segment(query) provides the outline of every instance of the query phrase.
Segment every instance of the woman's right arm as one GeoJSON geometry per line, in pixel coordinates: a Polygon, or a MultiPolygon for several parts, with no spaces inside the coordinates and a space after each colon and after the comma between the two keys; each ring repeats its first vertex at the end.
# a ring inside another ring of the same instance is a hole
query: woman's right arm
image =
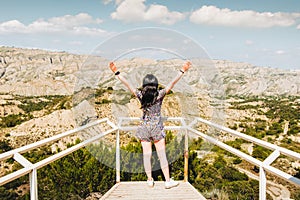
{"type": "Polygon", "coordinates": [[[109,68],[110,66],[110,68],[117,77],[129,90],[135,97],[136,95],[135,90],[133,88],[124,77],[120,75],[120,73],[117,69],[117,68],[113,62],[110,62],[109,68]]]}

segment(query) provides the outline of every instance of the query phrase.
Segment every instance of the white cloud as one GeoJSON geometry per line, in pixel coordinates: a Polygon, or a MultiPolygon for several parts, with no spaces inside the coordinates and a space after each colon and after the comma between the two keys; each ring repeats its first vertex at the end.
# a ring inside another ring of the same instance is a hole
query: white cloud
{"type": "Polygon", "coordinates": [[[170,12],[166,6],[160,5],[151,5],[150,7],[145,14],[145,19],[149,21],[159,22],[163,24],[173,24],[180,20],[184,19],[184,14],[175,11],[171,12],[170,12]]]}
{"type": "Polygon", "coordinates": [[[280,55],[285,54],[285,51],[281,50],[277,50],[275,53],[275,54],[280,55]]]}
{"type": "Polygon", "coordinates": [[[218,25],[227,26],[246,27],[267,28],[277,26],[285,27],[294,25],[300,17],[300,13],[288,13],[278,12],[274,13],[268,12],[258,12],[250,10],[237,11],[233,11],[227,8],[221,9],[214,6],[203,6],[190,14],[190,21],[196,24],[218,25]]]}
{"type": "Polygon", "coordinates": [[[245,43],[247,45],[252,45],[253,43],[254,42],[250,40],[246,40],[245,43]]]}
{"type": "Polygon", "coordinates": [[[112,2],[114,0],[102,0],[103,4],[107,5],[108,4],[112,2]]]}
{"type": "Polygon", "coordinates": [[[70,15],[66,15],[61,17],[54,17],[49,19],[48,22],[59,26],[68,27],[78,26],[88,24],[99,24],[103,22],[104,21],[98,18],[94,19],[92,17],[86,13],[80,13],[74,16],[70,15]]]}
{"type": "Polygon", "coordinates": [[[115,1],[115,4],[118,5],[123,1],[125,0],[102,0],[102,2],[106,5],[114,1],[115,1]]]}
{"type": "Polygon", "coordinates": [[[114,11],[111,15],[112,19],[116,19],[125,21],[126,22],[130,22],[143,21],[146,8],[146,7],[144,4],[144,0],[124,0],[117,8],[115,13],[114,11]]]}
{"type": "Polygon", "coordinates": [[[297,29],[300,29],[300,23],[297,27],[297,29]]]}
{"type": "Polygon", "coordinates": [[[144,4],[145,0],[123,0],[118,6],[116,10],[116,11],[111,14],[112,19],[115,19],[127,22],[141,22],[146,21],[153,22],[161,24],[171,25],[185,18],[185,14],[175,11],[169,11],[169,10],[166,6],[162,5],[152,4],[148,7],[144,4]]]}
{"type": "Polygon", "coordinates": [[[68,43],[71,45],[79,46],[83,44],[83,42],[81,41],[72,41],[68,43]]]}
{"type": "Polygon", "coordinates": [[[81,13],[73,16],[71,15],[67,15],[59,17],[54,17],[47,20],[43,19],[39,19],[35,21],[28,25],[26,25],[17,20],[13,20],[1,23],[0,24],[0,34],[13,33],[61,33],[81,35],[104,35],[108,33],[102,29],[96,28],[92,28],[85,26],[92,24],[99,24],[103,21],[99,18],[94,19],[89,15],[85,13],[81,13]]]}
{"type": "Polygon", "coordinates": [[[107,31],[100,29],[96,28],[80,27],[74,27],[72,30],[73,33],[77,35],[87,35],[92,36],[103,35],[107,35],[108,33],[107,31]]]}
{"type": "Polygon", "coordinates": [[[7,21],[0,24],[0,33],[4,33],[17,32],[25,32],[26,30],[26,26],[17,20],[10,20],[12,21],[7,21]]]}

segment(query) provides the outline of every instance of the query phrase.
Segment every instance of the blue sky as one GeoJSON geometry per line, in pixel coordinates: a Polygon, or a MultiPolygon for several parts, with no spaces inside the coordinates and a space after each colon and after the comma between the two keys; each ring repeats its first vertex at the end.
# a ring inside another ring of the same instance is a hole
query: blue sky
{"type": "Polygon", "coordinates": [[[136,28],[147,27],[161,27],[178,31],[191,38],[203,47],[211,58],[241,62],[247,62],[254,65],[280,68],[285,69],[300,69],[300,0],[294,0],[248,0],[228,0],[224,1],[208,0],[188,0],[182,1],[166,0],[153,1],[149,0],[29,0],[10,0],[1,2],[0,23],[0,46],[9,46],[64,51],[73,53],[90,54],[99,44],[118,33],[136,28]]]}

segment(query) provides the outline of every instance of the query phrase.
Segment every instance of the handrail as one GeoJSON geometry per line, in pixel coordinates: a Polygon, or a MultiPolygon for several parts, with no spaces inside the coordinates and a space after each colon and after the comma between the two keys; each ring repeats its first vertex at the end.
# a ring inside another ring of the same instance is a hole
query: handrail
{"type": "Polygon", "coordinates": [[[300,185],[300,179],[297,178],[274,167],[269,165],[276,160],[280,155],[280,153],[293,158],[300,160],[300,154],[284,148],[275,145],[270,143],[245,134],[214,123],[199,117],[192,121],[188,128],[189,130],[197,134],[201,137],[218,146],[238,156],[259,167],[260,171],[259,176],[260,181],[259,182],[259,200],[266,200],[266,187],[267,181],[265,171],[267,171],[292,183],[296,185],[300,185]],[[215,128],[226,132],[238,137],[269,149],[274,150],[263,162],[256,159],[230,146],[223,143],[214,138],[192,128],[197,122],[200,122],[215,128]]]}
{"type": "MultiPolygon", "coordinates": [[[[130,126],[123,125],[123,121],[140,121],[140,118],[127,117],[119,118],[118,126],[116,125],[106,118],[98,120],[77,128],[28,145],[0,154],[0,161],[12,157],[24,167],[24,168],[0,178],[0,186],[5,184],[29,173],[30,185],[30,195],[31,199],[37,199],[37,169],[49,164],[93,142],[98,140],[108,134],[117,131],[116,146],[116,179],[118,183],[120,180],[120,136],[119,131],[125,131],[134,130],[138,127],[129,125],[130,126]],[[49,157],[36,163],[32,163],[20,154],[28,151],[50,143],[71,135],[78,132],[100,124],[101,123],[106,123],[112,128],[101,133],[49,157]]],[[[239,132],[228,128],[198,117],[188,125],[186,124],[184,119],[180,117],[169,117],[164,119],[166,121],[179,121],[181,125],[171,126],[165,126],[165,130],[186,130],[185,141],[185,151],[184,155],[185,157],[184,180],[187,181],[188,143],[188,132],[192,132],[211,143],[244,159],[260,168],[259,195],[259,199],[264,200],[266,199],[266,177],[265,170],[292,183],[300,186],[300,179],[299,179],[276,168],[269,165],[273,162],[282,154],[300,160],[300,154],[284,148],[239,132]],[[213,137],[193,128],[199,122],[223,131],[274,151],[263,161],[258,160],[249,155],[234,148],[213,137]]]]}
{"type": "MultiPolygon", "coordinates": [[[[271,150],[277,150],[281,153],[287,156],[289,156],[300,160],[300,154],[284,148],[282,147],[277,146],[273,144],[256,138],[234,130],[228,128],[214,123],[209,121],[202,118],[197,118],[194,120],[201,122],[218,129],[229,133],[235,136],[239,137],[243,139],[254,143],[258,145],[262,146],[271,150]]],[[[190,124],[194,124],[195,123],[194,121],[190,124]]]]}
{"type": "Polygon", "coordinates": [[[24,168],[4,176],[0,178],[0,186],[12,181],[24,175],[29,174],[30,186],[30,196],[32,200],[38,199],[37,188],[37,169],[38,169],[59,159],[93,142],[98,140],[102,137],[117,130],[117,127],[113,123],[108,120],[108,117],[103,119],[95,121],[80,127],[51,137],[19,148],[0,154],[0,158],[4,159],[13,156],[15,160],[21,164],[24,168]],[[112,128],[104,132],[81,142],[75,145],[60,152],[33,164],[20,154],[20,153],[28,151],[41,146],[58,140],[59,139],[66,137],[78,132],[105,122],[112,128]]]}
{"type": "MultiPolygon", "coordinates": [[[[16,153],[23,153],[39,147],[49,143],[52,142],[54,142],[58,140],[74,134],[87,128],[89,128],[96,125],[100,123],[107,122],[107,123],[109,122],[108,118],[102,118],[104,119],[97,120],[90,123],[82,126],[65,132],[39,141],[16,149],[11,150],[7,152],[0,154],[0,161],[3,160],[7,159],[11,157],[16,153]]],[[[109,124],[110,125],[114,123],[109,124]]]]}

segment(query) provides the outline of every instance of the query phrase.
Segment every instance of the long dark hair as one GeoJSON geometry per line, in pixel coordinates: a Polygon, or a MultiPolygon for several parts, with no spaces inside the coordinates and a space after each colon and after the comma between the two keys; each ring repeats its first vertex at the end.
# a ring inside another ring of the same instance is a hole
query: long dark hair
{"type": "Polygon", "coordinates": [[[143,79],[143,86],[141,92],[142,92],[141,107],[142,109],[151,106],[155,101],[158,95],[158,80],[155,76],[151,74],[147,74],[143,79]]]}

